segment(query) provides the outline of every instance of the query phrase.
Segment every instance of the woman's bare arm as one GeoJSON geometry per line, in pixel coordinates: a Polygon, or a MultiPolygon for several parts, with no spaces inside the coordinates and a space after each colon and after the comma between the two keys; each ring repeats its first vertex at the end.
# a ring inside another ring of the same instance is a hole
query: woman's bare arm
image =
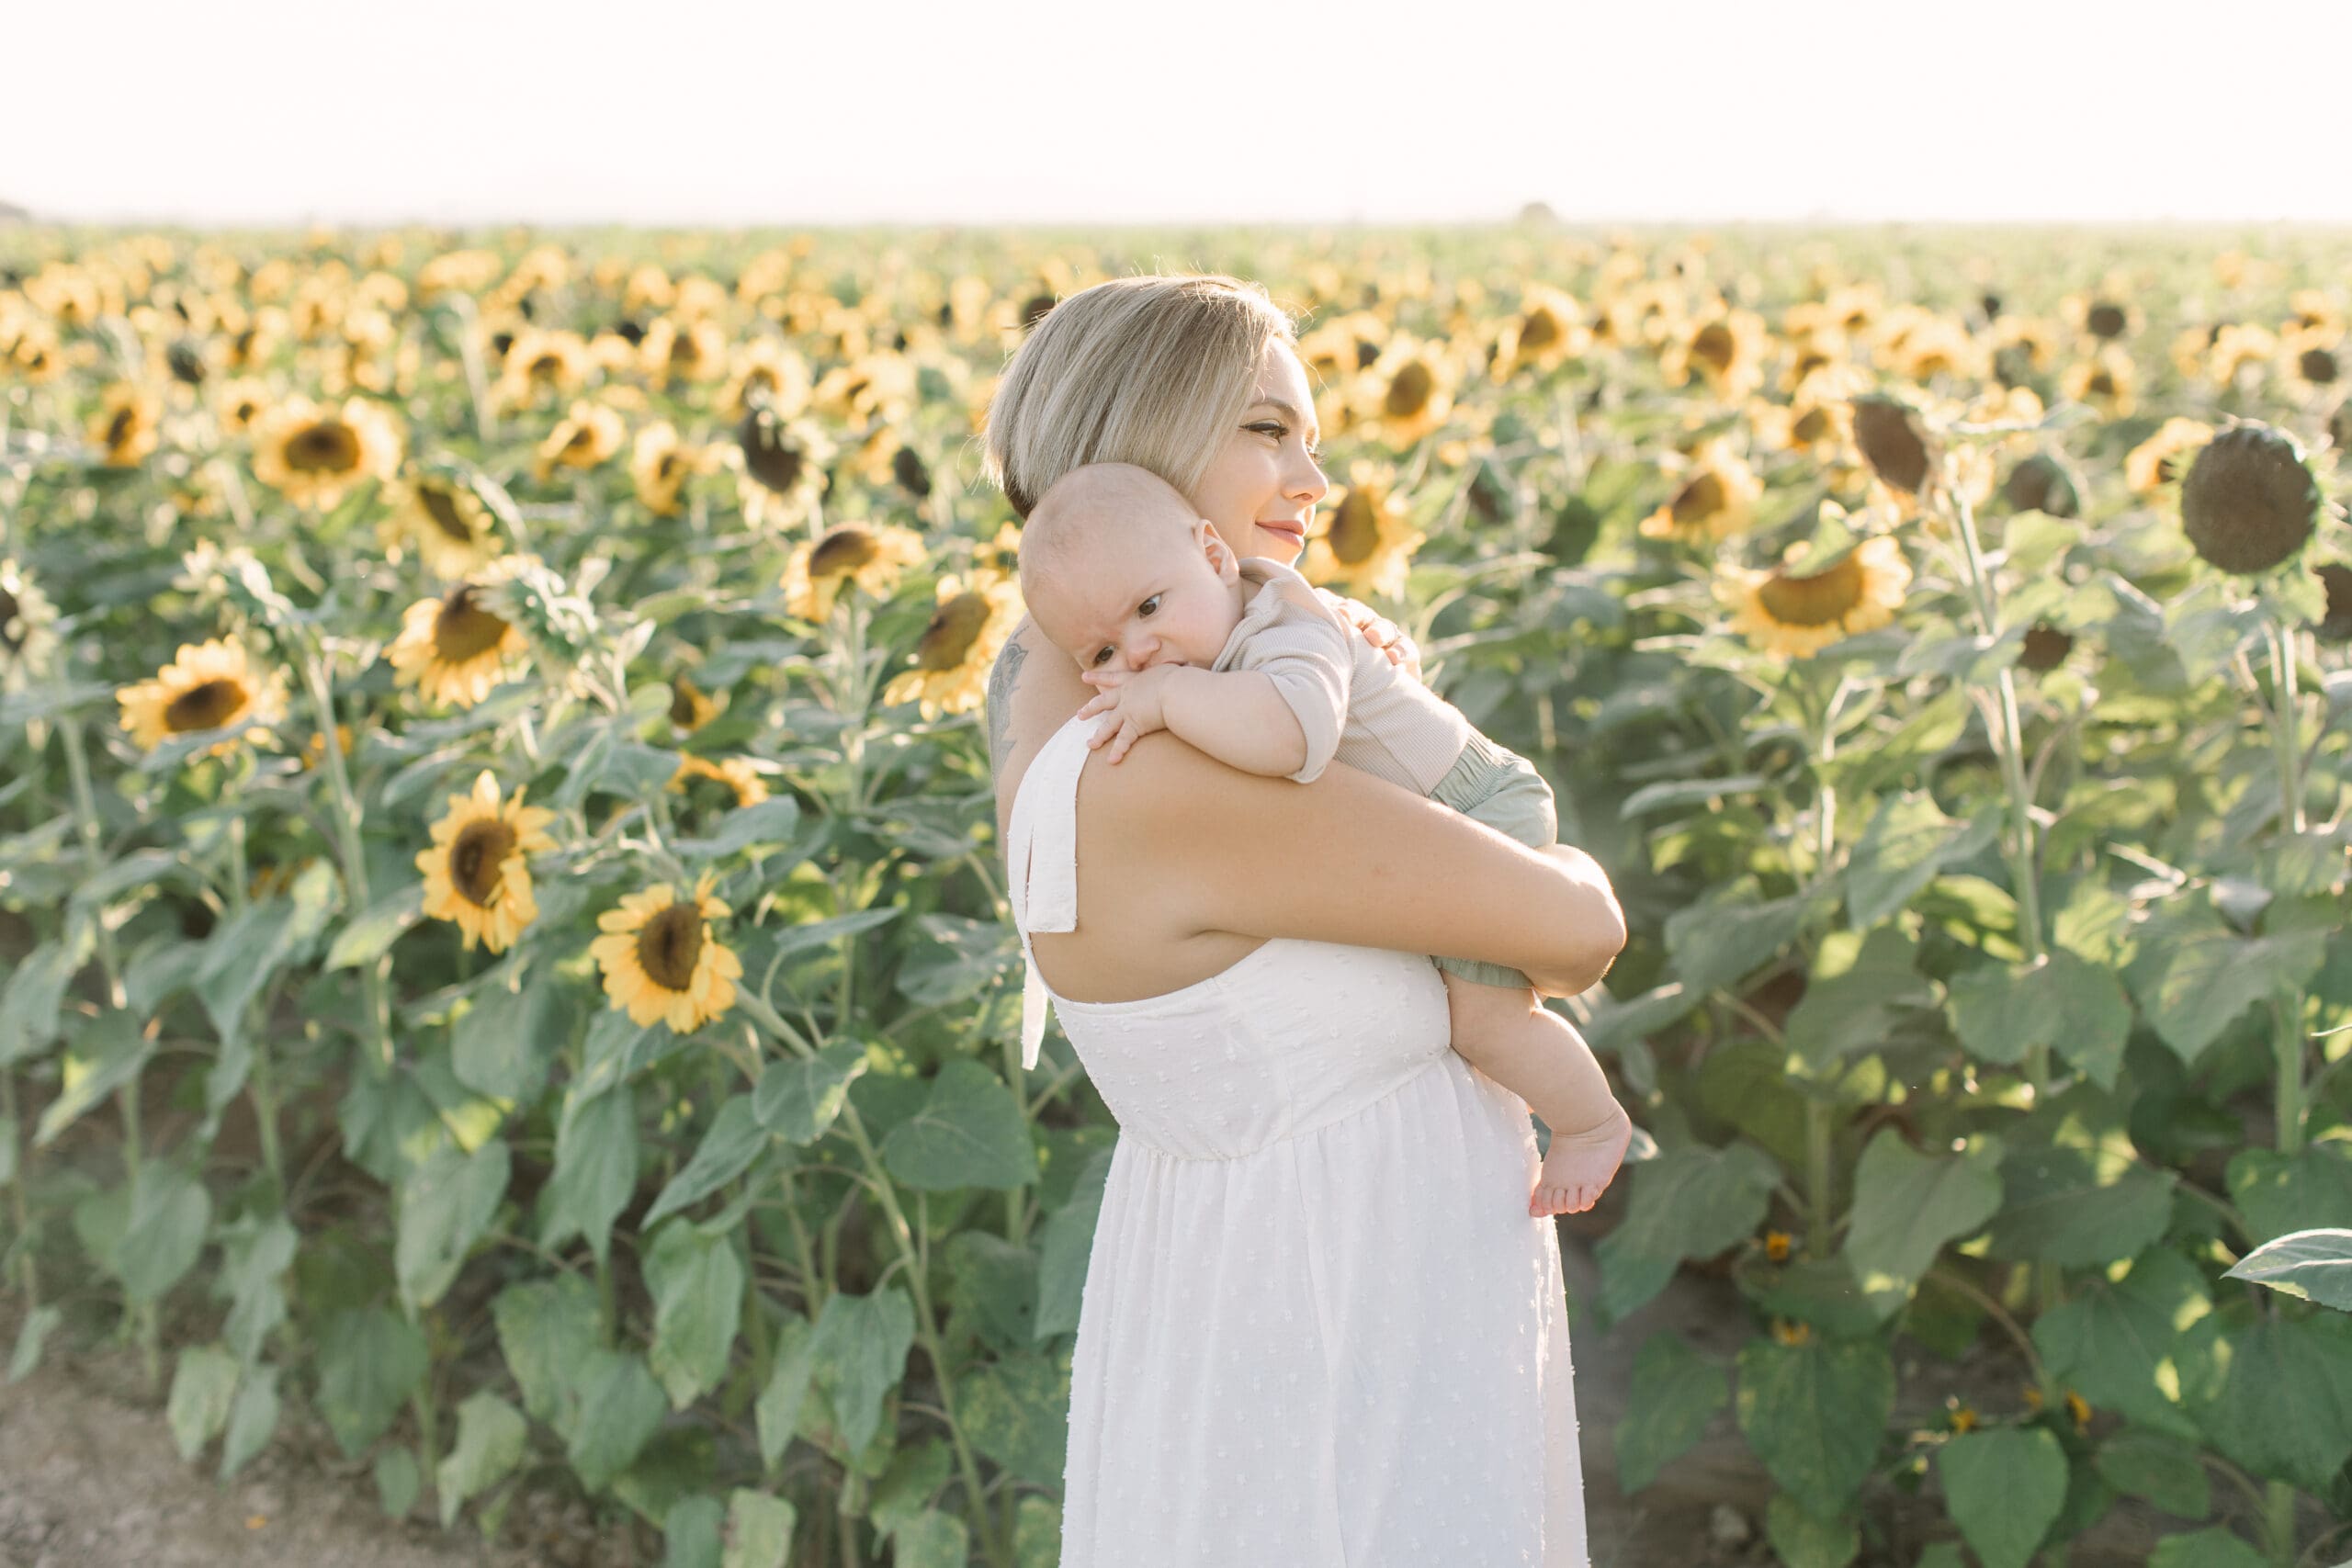
{"type": "Polygon", "coordinates": [[[1483,960],[1521,969],[1554,995],[1572,994],[1600,981],[1626,939],[1623,913],[1598,864],[1578,852],[1537,852],[1441,805],[1360,771],[1336,762],[1310,785],[1257,776],[1229,768],[1163,731],[1140,740],[1118,768],[1089,762],[1080,782],[1082,858],[1110,856],[1117,882],[1148,886],[1170,930],[1296,938],[1483,960]]]}

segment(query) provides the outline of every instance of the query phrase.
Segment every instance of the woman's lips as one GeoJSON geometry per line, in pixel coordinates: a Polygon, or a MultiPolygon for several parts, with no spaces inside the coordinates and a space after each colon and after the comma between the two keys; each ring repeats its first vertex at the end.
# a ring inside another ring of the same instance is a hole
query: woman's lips
{"type": "Polygon", "coordinates": [[[1306,524],[1298,521],[1261,521],[1257,522],[1257,526],[1267,532],[1280,535],[1303,547],[1306,532],[1306,524]]]}

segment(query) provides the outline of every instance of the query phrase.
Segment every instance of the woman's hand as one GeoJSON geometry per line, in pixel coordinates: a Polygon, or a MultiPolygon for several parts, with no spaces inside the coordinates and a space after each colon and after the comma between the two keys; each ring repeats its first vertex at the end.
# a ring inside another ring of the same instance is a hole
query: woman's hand
{"type": "Polygon", "coordinates": [[[1385,653],[1395,666],[1399,667],[1418,682],[1422,680],[1420,655],[1417,645],[1399,626],[1356,601],[1326,592],[1324,601],[1359,631],[1372,646],[1385,653]]]}

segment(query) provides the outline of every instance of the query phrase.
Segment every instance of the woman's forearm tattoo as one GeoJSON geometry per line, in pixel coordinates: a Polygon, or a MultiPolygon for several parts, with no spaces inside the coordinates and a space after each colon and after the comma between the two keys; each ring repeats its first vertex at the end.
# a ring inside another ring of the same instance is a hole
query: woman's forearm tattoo
{"type": "Polygon", "coordinates": [[[1012,691],[1027,650],[1016,640],[1006,642],[991,671],[985,698],[989,721],[991,773],[1001,772],[1009,744],[1012,691]]]}

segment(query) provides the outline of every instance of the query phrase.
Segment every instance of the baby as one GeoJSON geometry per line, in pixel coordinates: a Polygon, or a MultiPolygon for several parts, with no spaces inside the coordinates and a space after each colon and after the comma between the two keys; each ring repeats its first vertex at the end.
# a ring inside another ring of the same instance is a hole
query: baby
{"type": "MultiPolygon", "coordinates": [[[[1401,672],[1351,627],[1295,570],[1266,558],[1238,558],[1175,489],[1140,467],[1107,463],[1074,468],[1043,495],[1022,532],[1020,581],[1031,617],[1097,691],[1078,716],[1107,716],[1089,745],[1109,744],[1114,765],[1142,735],[1164,728],[1231,767],[1311,783],[1335,759],[1412,789],[1536,849],[1550,850],[1557,834],[1553,795],[1531,763],[1484,738],[1457,709],[1401,672]]],[[[1569,1022],[1543,1006],[1523,973],[1493,964],[1438,956],[1449,1000],[1453,1047],[1494,1080],[1521,1096],[1554,1132],[1528,1211],[1535,1216],[1589,1209],[1615,1174],[1632,1132],[1587,1043],[1569,1022]]]]}

